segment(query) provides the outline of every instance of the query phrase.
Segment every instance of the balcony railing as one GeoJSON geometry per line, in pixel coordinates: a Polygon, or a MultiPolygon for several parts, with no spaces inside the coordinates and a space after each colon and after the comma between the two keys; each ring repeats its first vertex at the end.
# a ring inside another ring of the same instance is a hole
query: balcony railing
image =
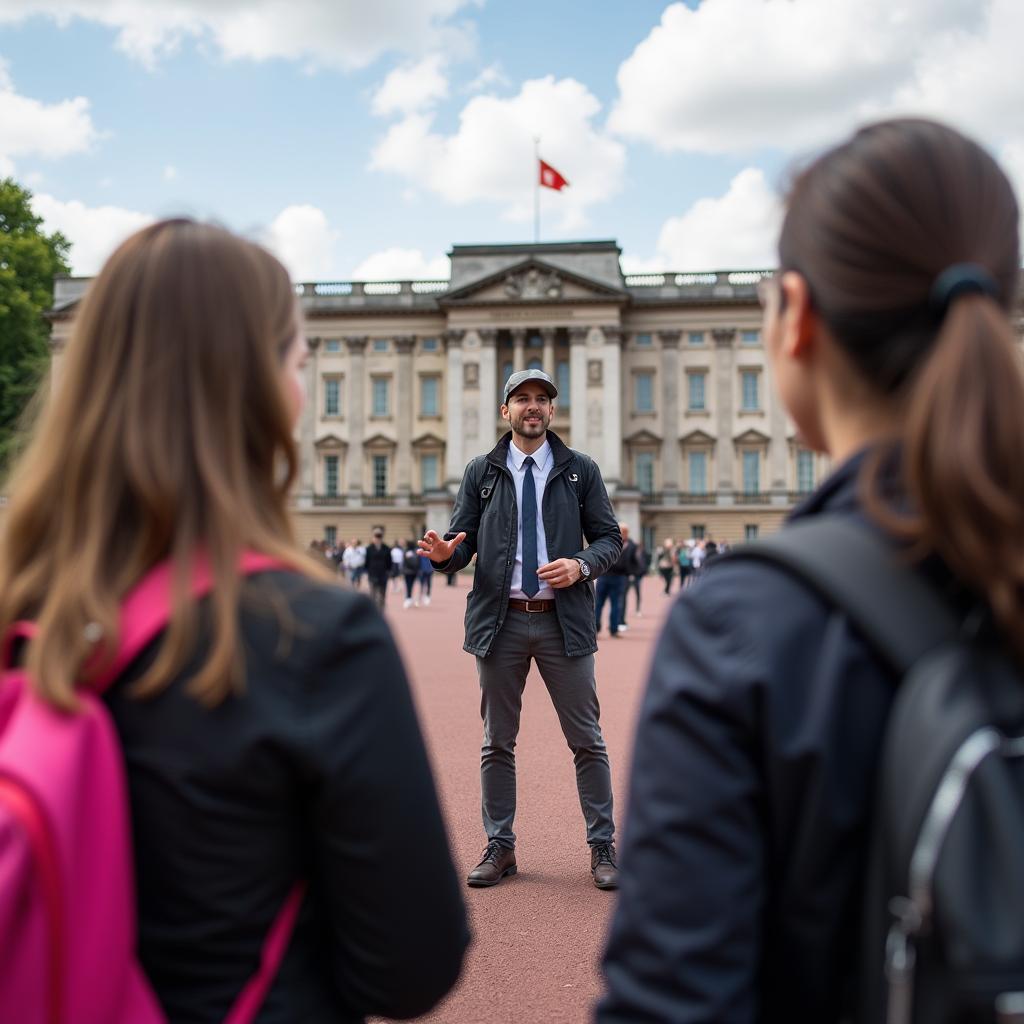
{"type": "Polygon", "coordinates": [[[734,499],[736,504],[770,504],[771,500],[771,492],[766,492],[738,491],[734,499]]]}
{"type": "Polygon", "coordinates": [[[717,494],[713,492],[676,492],[669,494],[658,492],[651,493],[641,493],[640,501],[642,505],[666,505],[670,500],[674,503],[689,505],[705,505],[717,503],[717,494]]]}
{"type": "Polygon", "coordinates": [[[344,494],[313,494],[313,504],[315,507],[338,506],[345,506],[348,501],[348,496],[344,494]]]}

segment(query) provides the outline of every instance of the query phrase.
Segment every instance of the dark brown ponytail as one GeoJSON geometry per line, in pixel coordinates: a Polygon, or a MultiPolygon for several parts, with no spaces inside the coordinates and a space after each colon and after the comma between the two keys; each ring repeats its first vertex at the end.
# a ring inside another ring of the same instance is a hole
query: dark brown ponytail
{"type": "Polygon", "coordinates": [[[794,182],[780,244],[780,267],[799,271],[807,280],[815,310],[864,378],[891,398],[900,411],[901,430],[890,446],[879,446],[865,462],[859,485],[867,513],[888,531],[908,542],[916,558],[937,554],[961,582],[987,603],[1007,641],[1024,660],[1024,366],[1007,313],[1018,294],[1020,274],[1017,204],[1005,175],[983,149],[953,130],[933,122],[905,119],[872,126],[817,160],[794,182]],[[966,292],[936,295],[935,284],[949,267],[966,262],[975,266],[979,277],[966,292]],[[898,486],[893,489],[893,466],[898,467],[898,486]]]}

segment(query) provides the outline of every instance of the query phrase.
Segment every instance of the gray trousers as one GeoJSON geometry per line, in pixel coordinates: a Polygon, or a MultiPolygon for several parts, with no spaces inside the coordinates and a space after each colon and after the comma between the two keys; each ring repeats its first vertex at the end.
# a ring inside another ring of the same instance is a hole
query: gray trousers
{"type": "Polygon", "coordinates": [[[579,797],[589,845],[610,842],[614,836],[612,788],[609,761],[599,722],[600,709],[596,689],[594,656],[567,657],[556,612],[530,613],[510,609],[487,658],[477,657],[484,731],[481,761],[482,816],[486,836],[511,848],[517,839],[512,828],[516,807],[515,745],[519,729],[523,692],[531,660],[535,660],[555,708],[564,735],[574,759],[579,797]]]}

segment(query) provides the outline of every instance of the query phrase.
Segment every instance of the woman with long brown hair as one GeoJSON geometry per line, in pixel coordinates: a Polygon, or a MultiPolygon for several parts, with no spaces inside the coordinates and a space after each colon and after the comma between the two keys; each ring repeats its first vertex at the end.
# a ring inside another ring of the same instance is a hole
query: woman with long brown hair
{"type": "MultiPolygon", "coordinates": [[[[844,1019],[880,1020],[877,1007],[858,1005],[863,891],[877,761],[898,680],[846,616],[796,577],[763,560],[725,557],[677,601],[659,642],[639,726],[622,863],[621,896],[605,960],[608,991],[596,1014],[600,1022],[833,1022],[844,1019]]],[[[1024,663],[1024,368],[1008,315],[1020,286],[1019,209],[1007,178],[984,149],[952,129],[926,120],[897,120],[870,126],[809,164],[791,188],[779,246],[779,271],[765,291],[764,345],[781,399],[806,444],[829,454],[838,468],[790,518],[848,518],[889,541],[959,616],[989,623],[993,643],[1024,663]]],[[[884,952],[876,950],[867,969],[881,974],[884,952]]]]}
{"type": "Polygon", "coordinates": [[[218,228],[186,220],[168,220],[139,231],[115,252],[89,289],[33,438],[9,485],[11,506],[0,544],[0,637],[18,620],[34,620],[38,629],[22,657],[44,700],[73,714],[77,690],[117,650],[120,607],[132,588],[161,562],[172,566],[173,610],[169,625],[107,692],[127,766],[137,877],[140,960],[170,1022],[221,1022],[259,963],[263,941],[287,892],[301,878],[308,891],[287,954],[258,1019],[260,1023],[361,1021],[368,1015],[407,1017],[429,1010],[457,978],[469,934],[433,783],[402,665],[385,623],[366,598],[343,589],[296,545],[286,508],[298,461],[293,432],[302,404],[306,347],[288,274],[269,253],[218,228]],[[281,568],[244,579],[237,569],[244,551],[272,557],[281,568]],[[208,598],[190,600],[191,577],[200,561],[213,579],[208,598]]]}

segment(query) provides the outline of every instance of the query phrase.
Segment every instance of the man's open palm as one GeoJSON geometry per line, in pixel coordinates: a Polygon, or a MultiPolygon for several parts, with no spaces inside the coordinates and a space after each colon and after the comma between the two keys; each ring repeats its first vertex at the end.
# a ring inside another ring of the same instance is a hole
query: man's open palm
{"type": "Polygon", "coordinates": [[[442,540],[437,532],[430,530],[418,543],[418,550],[433,562],[442,563],[450,559],[455,549],[466,537],[466,532],[461,532],[449,541],[442,540]]]}

